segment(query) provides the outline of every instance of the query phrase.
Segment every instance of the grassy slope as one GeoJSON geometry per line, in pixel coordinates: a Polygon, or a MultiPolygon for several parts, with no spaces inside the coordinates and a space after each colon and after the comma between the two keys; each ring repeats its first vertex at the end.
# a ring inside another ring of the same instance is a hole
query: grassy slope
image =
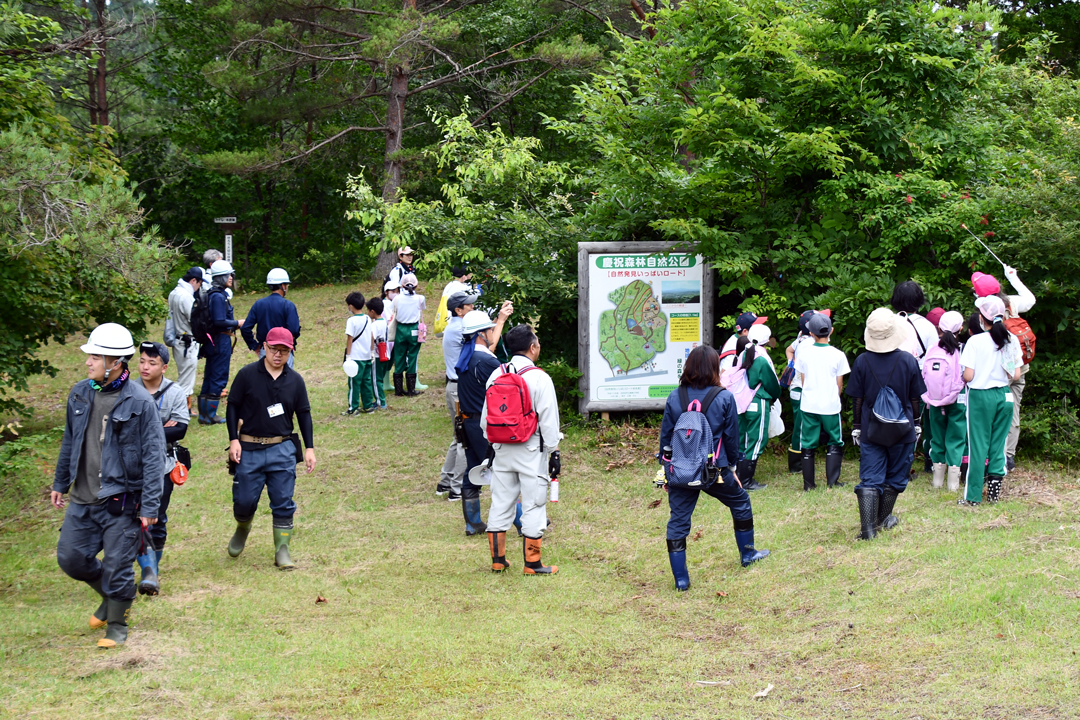
{"type": "MultiPolygon", "coordinates": [[[[85,621],[96,603],[90,590],[59,572],[53,553],[61,516],[36,502],[15,518],[0,518],[1,716],[87,717],[109,704],[112,717],[827,717],[1076,717],[1078,709],[1078,487],[1075,479],[1046,469],[1019,475],[1001,506],[965,512],[920,476],[898,503],[901,527],[872,543],[854,543],[858,511],[851,491],[802,494],[800,480],[782,473],[782,455],[766,456],[758,472],[771,487],[754,495],[759,544],[774,555],[750,570],[738,566],[728,510],[707,498],[699,505],[689,554],[693,588],[687,595],[672,592],[663,539],[667,505],[649,506],[663,494],[651,487],[653,441],[647,429],[572,429],[564,445],[563,501],[549,509],[553,522],[544,557],[562,567],[557,578],[523,578],[516,540],[512,574],[489,573],[486,538],[464,538],[459,505],[439,500],[432,492],[451,429],[442,401],[439,341],[429,342],[421,354],[421,376],[433,389],[419,399],[392,399],[390,412],[356,418],[338,417],[346,394],[339,364],[346,287],[295,291],[305,329],[297,366],[308,381],[316,422],[319,469],[297,481],[298,515],[293,554],[301,569],[287,574],[273,569],[269,511],[264,498],[248,548],[238,561],[224,553],[232,529],[230,481],[224,469],[225,430],[194,427],[188,437],[196,464],[190,481],[173,496],[162,597],[136,602],[130,641],[120,652],[99,652],[85,621]],[[762,701],[751,697],[771,683],[776,688],[762,701]]],[[[58,379],[35,382],[38,427],[59,421],[67,388],[82,375],[75,343],[45,352],[65,368],[58,379]]],[[[256,298],[238,298],[238,315],[256,298]]],[[[844,479],[855,479],[856,464],[847,464],[844,479]]]]}

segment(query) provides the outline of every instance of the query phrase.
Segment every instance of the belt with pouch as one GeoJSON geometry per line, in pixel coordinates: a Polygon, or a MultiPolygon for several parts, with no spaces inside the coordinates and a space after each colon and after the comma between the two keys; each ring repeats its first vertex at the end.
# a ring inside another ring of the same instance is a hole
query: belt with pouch
{"type": "Polygon", "coordinates": [[[257,437],[243,434],[239,434],[239,440],[242,442],[264,445],[275,445],[291,439],[289,436],[257,437]]]}

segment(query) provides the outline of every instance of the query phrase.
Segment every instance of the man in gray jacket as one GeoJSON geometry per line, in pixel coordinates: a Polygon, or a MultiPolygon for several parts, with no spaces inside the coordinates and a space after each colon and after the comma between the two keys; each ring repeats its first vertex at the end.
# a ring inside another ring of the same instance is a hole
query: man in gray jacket
{"type": "Polygon", "coordinates": [[[200,347],[192,336],[191,315],[196,296],[203,284],[201,268],[192,267],[181,278],[168,297],[169,312],[177,338],[172,344],[173,354],[177,368],[178,378],[177,382],[187,397],[187,407],[190,415],[191,397],[193,395],[200,347]]]}
{"type": "Polygon", "coordinates": [[[56,509],[67,508],[57,548],[58,566],[71,577],[89,584],[103,600],[88,622],[93,629],[107,626],[106,636],[98,641],[98,647],[111,648],[126,642],[128,613],[136,594],[133,565],[141,543],[141,527],[155,525],[163,486],[165,459],[165,438],[155,403],[144,388],[130,380],[127,363],[135,351],[130,331],[116,323],[106,323],[94,329],[82,350],[87,356],[88,379],[74,385],[67,402],[66,424],[50,499],[56,509]],[[70,492],[71,504],[67,504],[63,494],[70,492]],[[95,556],[104,550],[101,562],[95,556]]]}

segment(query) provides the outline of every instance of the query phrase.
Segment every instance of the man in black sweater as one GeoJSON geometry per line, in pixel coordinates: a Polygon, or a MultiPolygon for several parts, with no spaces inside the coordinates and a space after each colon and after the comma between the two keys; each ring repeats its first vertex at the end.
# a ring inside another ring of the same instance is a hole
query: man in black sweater
{"type": "Polygon", "coordinates": [[[264,358],[242,368],[232,383],[227,410],[227,425],[230,438],[229,457],[235,468],[233,487],[234,516],[238,526],[228,546],[229,556],[238,557],[244,548],[264,485],[270,501],[275,547],[275,565],[283,570],[294,569],[288,548],[296,506],[293,500],[297,464],[299,460],[299,440],[293,432],[294,413],[306,448],[303,458],[308,474],[316,467],[310,406],[303,378],[286,364],[293,347],[293,336],[286,328],[274,328],[267,334],[264,358]]]}

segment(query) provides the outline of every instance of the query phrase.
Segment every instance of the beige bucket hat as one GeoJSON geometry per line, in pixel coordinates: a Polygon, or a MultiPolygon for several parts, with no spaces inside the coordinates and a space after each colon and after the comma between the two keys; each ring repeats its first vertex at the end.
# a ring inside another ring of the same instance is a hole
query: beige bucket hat
{"type": "Polygon", "coordinates": [[[908,337],[908,323],[904,322],[902,318],[887,308],[878,308],[871,313],[866,322],[864,334],[864,342],[869,351],[879,353],[886,353],[900,348],[908,337]]]}

